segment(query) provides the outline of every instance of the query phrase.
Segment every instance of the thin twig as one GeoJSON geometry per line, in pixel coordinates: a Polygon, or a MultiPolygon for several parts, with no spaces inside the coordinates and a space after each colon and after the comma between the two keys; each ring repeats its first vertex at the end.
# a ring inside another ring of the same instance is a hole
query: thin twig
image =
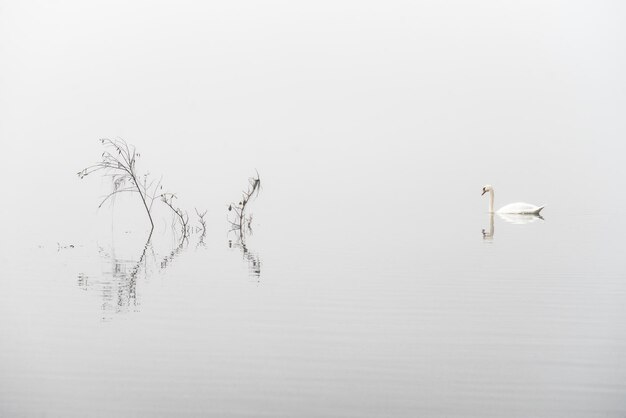
{"type": "Polygon", "coordinates": [[[122,192],[136,192],[140,195],[142,203],[145,209],[151,225],[150,237],[154,229],[154,224],[151,212],[152,202],[155,200],[156,190],[149,196],[150,188],[147,184],[145,175],[143,185],[138,180],[139,177],[136,170],[136,159],[141,156],[136,151],[135,146],[129,146],[124,140],[120,139],[111,140],[106,138],[99,140],[106,148],[101,157],[101,161],[86,168],[76,174],[82,179],[88,175],[97,171],[104,170],[111,175],[113,184],[114,190],[103,199],[99,206],[100,207],[109,199],[122,192]],[[118,188],[127,182],[130,182],[131,186],[124,189],[118,188]],[[150,205],[148,203],[148,198],[151,198],[150,205]]]}
{"type": "Polygon", "coordinates": [[[258,173],[255,169],[256,173],[256,177],[249,178],[249,185],[247,189],[242,192],[242,199],[237,204],[231,203],[228,208],[229,211],[234,212],[235,216],[235,221],[229,219],[231,226],[234,230],[239,230],[241,234],[245,234],[246,225],[250,231],[250,225],[252,220],[252,216],[246,216],[246,210],[247,206],[251,200],[257,197],[260,192],[261,186],[261,181],[258,173]]]}

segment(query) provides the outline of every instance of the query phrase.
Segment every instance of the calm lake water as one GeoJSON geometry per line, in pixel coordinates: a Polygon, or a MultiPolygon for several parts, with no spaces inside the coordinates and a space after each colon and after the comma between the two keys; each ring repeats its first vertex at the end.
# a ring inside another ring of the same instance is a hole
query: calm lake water
{"type": "MultiPolygon", "coordinates": [[[[544,210],[545,219],[521,224],[495,216],[492,226],[478,185],[446,200],[469,199],[471,210],[425,210],[422,198],[390,199],[391,193],[325,187],[284,197],[291,185],[281,184],[270,176],[258,198],[251,204],[255,229],[242,245],[228,230],[225,209],[212,211],[205,236],[195,232],[182,245],[162,220],[146,248],[143,217],[133,218],[134,229],[122,228],[124,213],[117,207],[98,216],[105,229],[96,233],[73,231],[63,243],[46,234],[2,240],[0,294],[0,416],[101,417],[209,416],[414,417],[623,417],[626,413],[626,272],[622,238],[626,230],[624,217],[587,213],[569,213],[557,202],[544,210]]],[[[424,201],[438,198],[425,193],[424,201]]]]}

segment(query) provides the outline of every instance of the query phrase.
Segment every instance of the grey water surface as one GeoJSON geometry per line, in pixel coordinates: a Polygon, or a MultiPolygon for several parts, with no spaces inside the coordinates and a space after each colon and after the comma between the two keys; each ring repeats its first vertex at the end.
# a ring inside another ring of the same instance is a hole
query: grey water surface
{"type": "MultiPolygon", "coordinates": [[[[626,411],[626,286],[621,238],[626,230],[625,219],[545,210],[545,219],[518,225],[496,216],[491,227],[489,215],[482,210],[404,218],[383,210],[377,218],[370,208],[344,214],[350,206],[339,202],[328,212],[303,208],[291,217],[257,214],[258,224],[245,242],[245,250],[225,222],[203,236],[197,232],[179,246],[173,232],[156,233],[145,252],[144,231],[113,231],[98,239],[74,242],[74,248],[61,244],[27,246],[3,258],[0,313],[1,412],[3,416],[408,416],[568,416],[622,416],[626,411]]],[[[253,205],[275,206],[277,197],[268,184],[253,205]]],[[[475,189],[475,200],[486,206],[475,189]]]]}

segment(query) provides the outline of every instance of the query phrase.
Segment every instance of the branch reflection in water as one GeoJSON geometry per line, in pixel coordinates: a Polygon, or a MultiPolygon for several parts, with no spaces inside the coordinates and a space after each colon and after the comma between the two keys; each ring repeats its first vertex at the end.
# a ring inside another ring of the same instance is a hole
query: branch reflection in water
{"type": "Polygon", "coordinates": [[[195,232],[197,232],[201,231],[201,235],[196,245],[196,251],[200,246],[205,247],[206,247],[206,243],[204,242],[206,235],[206,222],[204,218],[207,212],[207,210],[206,210],[202,213],[200,213],[196,208],[195,210],[197,215],[199,219],[199,222],[201,226],[201,228],[196,227],[195,232]]]}
{"type": "Polygon", "coordinates": [[[114,244],[111,248],[110,253],[100,246],[98,251],[104,262],[100,277],[91,277],[84,273],[79,273],[77,283],[80,288],[86,291],[95,291],[101,294],[102,301],[103,321],[110,315],[136,309],[138,305],[136,288],[138,277],[143,270],[144,278],[148,268],[147,257],[148,253],[154,255],[150,240],[148,238],[137,258],[132,258],[117,257],[114,244]]]}
{"type": "MultiPolygon", "coordinates": [[[[113,243],[109,252],[102,247],[99,247],[100,258],[104,261],[101,274],[97,277],[91,276],[84,273],[79,274],[77,280],[78,287],[86,291],[92,291],[100,293],[102,300],[101,309],[103,313],[103,320],[111,319],[112,315],[132,311],[137,312],[140,302],[137,297],[137,287],[140,279],[147,280],[156,272],[163,271],[171,264],[173,260],[187,249],[189,241],[188,236],[182,236],[179,240],[177,246],[163,256],[156,253],[150,238],[146,241],[135,259],[116,255],[116,247],[113,243]]],[[[204,241],[204,232],[199,239],[198,245],[204,241]]]]}
{"type": "Polygon", "coordinates": [[[162,258],[160,265],[161,270],[165,269],[174,259],[176,257],[183,251],[187,248],[189,242],[187,233],[181,237],[178,245],[167,255],[162,258]]]}
{"type": "Polygon", "coordinates": [[[243,229],[238,230],[232,230],[228,232],[231,233],[235,232],[237,235],[236,241],[230,240],[228,242],[228,247],[232,249],[236,248],[241,251],[243,259],[247,263],[248,269],[249,277],[258,283],[260,282],[261,268],[261,261],[258,253],[249,250],[246,244],[246,235],[243,229]]]}

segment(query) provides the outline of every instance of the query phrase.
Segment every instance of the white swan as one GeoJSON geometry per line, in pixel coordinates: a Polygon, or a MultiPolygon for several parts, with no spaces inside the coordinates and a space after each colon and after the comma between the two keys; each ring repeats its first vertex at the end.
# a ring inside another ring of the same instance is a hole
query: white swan
{"type": "MultiPolygon", "coordinates": [[[[536,206],[531,204],[520,202],[509,204],[504,206],[497,211],[497,213],[502,214],[516,214],[535,215],[539,216],[541,211],[545,206],[536,206]]],[[[490,193],[489,204],[489,213],[494,213],[494,191],[493,186],[487,185],[483,187],[481,196],[488,192],[490,193]]]]}

